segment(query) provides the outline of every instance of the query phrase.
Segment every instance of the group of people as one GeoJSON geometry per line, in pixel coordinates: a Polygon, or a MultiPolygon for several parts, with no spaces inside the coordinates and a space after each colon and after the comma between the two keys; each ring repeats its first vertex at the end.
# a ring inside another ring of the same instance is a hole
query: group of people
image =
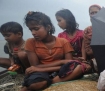
{"type": "MultiPolygon", "coordinates": [[[[19,72],[25,73],[25,76],[23,84],[21,91],[34,91],[42,89],[44,89],[49,86],[53,83],[61,82],[71,80],[77,79],[81,78],[84,74],[94,72],[92,71],[97,72],[97,69],[94,69],[94,63],[95,59],[90,45],[92,33],[92,26],[90,26],[84,30],[85,31],[79,29],[74,16],[70,10],[66,9],[62,9],[62,10],[57,11],[55,15],[57,21],[60,28],[64,30],[63,32],[59,33],[57,37],[53,35],[55,31],[55,29],[49,17],[45,14],[41,12],[37,12],[31,11],[27,13],[25,17],[24,22],[29,29],[32,34],[34,38],[30,38],[25,41],[23,38],[23,29],[21,25],[19,23],[15,22],[8,22],[0,26],[0,32],[3,36],[7,42],[4,47],[4,52],[8,54],[9,54],[9,58],[0,58],[0,66],[8,68],[8,70],[13,71],[17,70],[19,72]]],[[[90,19],[91,21],[91,16],[92,16],[98,12],[101,8],[99,5],[93,5],[89,7],[89,11],[90,19]]]]}

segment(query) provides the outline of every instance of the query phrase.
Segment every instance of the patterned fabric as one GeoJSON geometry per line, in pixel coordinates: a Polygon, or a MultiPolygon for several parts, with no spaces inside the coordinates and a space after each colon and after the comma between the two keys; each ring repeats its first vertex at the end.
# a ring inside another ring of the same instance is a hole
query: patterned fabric
{"type": "Polygon", "coordinates": [[[80,65],[81,65],[82,69],[83,74],[84,73],[86,69],[86,66],[84,65],[85,64],[77,60],[72,60],[74,61],[71,61],[66,64],[65,64],[61,67],[59,72],[58,75],[60,78],[64,77],[72,73],[77,66],[80,65]]]}
{"type": "Polygon", "coordinates": [[[90,56],[90,59],[93,58],[93,52],[91,46],[90,46],[92,34],[92,26],[87,27],[84,31],[84,44],[85,50],[87,55],[90,56]]]}
{"type": "Polygon", "coordinates": [[[81,51],[82,47],[83,35],[83,31],[82,30],[78,30],[74,38],[72,39],[70,39],[68,35],[65,31],[61,33],[58,34],[58,37],[67,39],[70,43],[74,49],[73,56],[76,57],[81,57],[82,56],[82,52],[81,51]]]}

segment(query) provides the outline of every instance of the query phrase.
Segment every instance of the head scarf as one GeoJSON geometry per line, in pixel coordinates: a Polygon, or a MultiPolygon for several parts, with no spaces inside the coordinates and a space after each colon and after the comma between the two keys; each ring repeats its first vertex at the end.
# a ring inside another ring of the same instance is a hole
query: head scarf
{"type": "Polygon", "coordinates": [[[102,7],[96,4],[92,5],[89,7],[89,13],[91,8],[92,7],[98,7],[100,10],[101,8],[102,7]]]}

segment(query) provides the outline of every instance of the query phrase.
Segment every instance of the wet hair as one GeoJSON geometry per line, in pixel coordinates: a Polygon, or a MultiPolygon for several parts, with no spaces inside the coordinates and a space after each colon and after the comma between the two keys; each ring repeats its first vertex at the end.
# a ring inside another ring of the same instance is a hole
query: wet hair
{"type": "Polygon", "coordinates": [[[55,14],[55,16],[59,16],[66,20],[66,29],[70,29],[65,31],[68,33],[72,33],[73,34],[76,30],[77,28],[78,30],[78,26],[79,26],[76,22],[75,18],[71,11],[67,9],[63,9],[59,11],[55,14]]]}
{"type": "Polygon", "coordinates": [[[5,24],[1,25],[0,30],[1,33],[6,32],[10,32],[16,34],[19,32],[21,32],[21,33],[23,37],[23,29],[21,25],[19,23],[11,21],[12,22],[3,23],[5,24]]]}
{"type": "Polygon", "coordinates": [[[102,7],[96,4],[94,4],[89,7],[89,12],[90,14],[90,10],[92,7],[96,7],[99,8],[100,11],[101,8],[102,7]]]}
{"type": "Polygon", "coordinates": [[[36,12],[30,11],[32,12],[28,12],[28,13],[25,17],[25,22],[26,26],[30,21],[36,21],[34,22],[38,25],[43,25],[45,28],[48,27],[49,24],[51,28],[51,30],[50,28],[49,34],[54,34],[55,33],[55,29],[49,17],[43,13],[41,12],[36,12]]]}

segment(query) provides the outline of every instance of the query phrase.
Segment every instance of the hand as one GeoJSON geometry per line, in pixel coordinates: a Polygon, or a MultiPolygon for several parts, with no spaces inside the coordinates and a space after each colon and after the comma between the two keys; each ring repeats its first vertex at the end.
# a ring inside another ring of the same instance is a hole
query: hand
{"type": "Polygon", "coordinates": [[[73,57],[74,60],[79,60],[81,62],[86,60],[82,57],[73,57]]]}
{"type": "Polygon", "coordinates": [[[39,68],[34,66],[30,66],[32,67],[27,68],[25,72],[26,75],[34,72],[37,72],[41,69],[39,68]]]}

